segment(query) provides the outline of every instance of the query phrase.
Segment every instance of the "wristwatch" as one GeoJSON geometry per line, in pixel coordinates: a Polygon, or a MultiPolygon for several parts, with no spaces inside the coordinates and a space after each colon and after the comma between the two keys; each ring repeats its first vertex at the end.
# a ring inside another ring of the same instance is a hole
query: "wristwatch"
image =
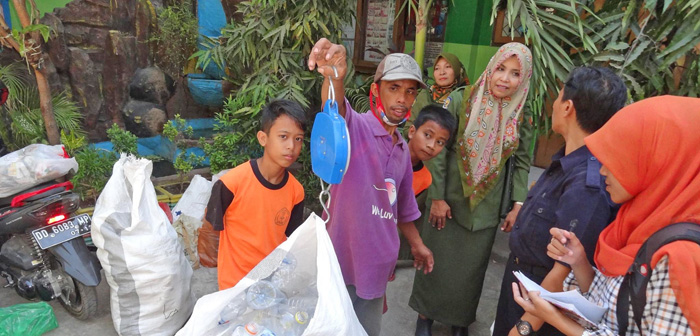
{"type": "Polygon", "coordinates": [[[515,327],[519,334],[524,336],[531,335],[533,332],[531,324],[527,321],[521,319],[516,323],[515,327]]]}

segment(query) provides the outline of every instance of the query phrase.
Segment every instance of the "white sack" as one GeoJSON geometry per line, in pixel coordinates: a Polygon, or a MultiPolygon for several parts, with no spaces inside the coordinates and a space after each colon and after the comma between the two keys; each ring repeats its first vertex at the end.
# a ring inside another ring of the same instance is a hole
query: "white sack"
{"type": "Polygon", "coordinates": [[[166,215],[158,205],[154,188],[150,178],[153,164],[149,160],[123,155],[114,166],[112,175],[97,201],[92,219],[92,239],[98,249],[97,256],[105,271],[106,279],[110,287],[110,301],[113,323],[116,331],[121,335],[173,335],[186,322],[192,311],[195,299],[191,289],[192,269],[185,257],[174,228],[170,224],[166,215]]]}
{"type": "Polygon", "coordinates": [[[262,261],[234,287],[207,295],[198,300],[193,313],[187,324],[178,332],[176,336],[215,335],[222,333],[228,326],[218,326],[220,312],[229,301],[241,293],[258,280],[266,278],[276,270],[288,252],[292,253],[297,261],[296,272],[315,274],[318,293],[318,300],[315,312],[303,334],[305,336],[317,336],[340,335],[346,336],[367,335],[356,316],[345,285],[333,246],[327,233],[324,221],[313,213],[291,236],[262,261]]]}

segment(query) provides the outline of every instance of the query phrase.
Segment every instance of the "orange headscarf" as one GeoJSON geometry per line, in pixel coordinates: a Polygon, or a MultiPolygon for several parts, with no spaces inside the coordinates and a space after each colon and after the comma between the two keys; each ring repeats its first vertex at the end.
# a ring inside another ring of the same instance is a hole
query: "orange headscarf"
{"type": "MultiPolygon", "coordinates": [[[[634,198],[622,205],[616,218],[600,235],[595,255],[595,262],[602,273],[609,276],[620,276],[626,273],[642,243],[655,232],[664,227],[677,222],[688,221],[698,222],[700,218],[700,98],[662,96],[643,100],[624,108],[599,130],[584,140],[590,150],[634,198]]],[[[652,257],[652,267],[667,254],[672,288],[682,311],[695,335],[700,335],[700,245],[691,242],[679,241],[664,246],[652,257]]]]}

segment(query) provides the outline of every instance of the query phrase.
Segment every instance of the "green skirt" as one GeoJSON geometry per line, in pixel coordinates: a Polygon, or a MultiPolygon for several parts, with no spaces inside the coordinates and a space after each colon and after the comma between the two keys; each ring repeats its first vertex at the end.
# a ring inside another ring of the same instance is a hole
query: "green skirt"
{"type": "Polygon", "coordinates": [[[424,243],[430,248],[434,255],[435,264],[432,272],[426,275],[422,272],[416,271],[412,293],[409,304],[414,310],[430,319],[436,320],[447,325],[467,327],[476,320],[476,313],[491,252],[498,226],[491,227],[475,231],[469,231],[463,226],[456,223],[454,215],[452,220],[448,219],[444,228],[439,231],[428,224],[424,224],[421,235],[424,243]]]}

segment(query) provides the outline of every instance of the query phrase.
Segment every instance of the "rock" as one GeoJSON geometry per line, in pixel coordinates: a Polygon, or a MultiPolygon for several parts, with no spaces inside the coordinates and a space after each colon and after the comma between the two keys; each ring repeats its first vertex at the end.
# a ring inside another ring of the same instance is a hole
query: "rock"
{"type": "Polygon", "coordinates": [[[205,106],[197,104],[192,97],[187,86],[187,82],[185,78],[179,78],[175,85],[175,92],[166,104],[166,112],[169,119],[174,119],[175,114],[179,114],[183,119],[206,118],[210,118],[212,114],[209,112],[209,108],[205,106]]]}
{"type": "Polygon", "coordinates": [[[126,129],[139,137],[149,137],[157,135],[161,133],[165,122],[167,121],[166,114],[162,105],[155,104],[150,102],[139,101],[133,100],[129,100],[122,110],[124,118],[126,129]]]}
{"type": "Polygon", "coordinates": [[[74,24],[66,24],[64,27],[65,39],[68,46],[76,47],[82,47],[92,49],[98,49],[100,50],[104,48],[107,37],[109,34],[109,28],[99,28],[74,24]]]}
{"type": "Polygon", "coordinates": [[[153,32],[157,31],[157,19],[155,15],[155,9],[151,6],[149,1],[139,1],[136,6],[135,21],[135,35],[137,40],[136,49],[136,55],[135,60],[139,67],[145,67],[149,65],[149,59],[152,59],[151,54],[151,49],[155,48],[156,42],[151,40],[153,32]]]}
{"type": "Polygon", "coordinates": [[[74,0],[69,3],[63,8],[58,8],[54,10],[57,16],[62,20],[64,24],[69,23],[75,23],[79,25],[98,27],[109,27],[113,25],[114,16],[112,12],[118,13],[115,7],[119,6],[115,3],[120,3],[127,0],[116,1],[110,0],[74,0]]]}
{"type": "Polygon", "coordinates": [[[110,32],[105,48],[104,55],[105,54],[103,76],[105,104],[105,110],[112,123],[116,123],[120,125],[124,125],[122,114],[122,108],[129,98],[128,91],[129,82],[136,70],[136,65],[133,61],[136,47],[136,38],[132,36],[126,36],[118,31],[114,30],[110,32]]]}
{"type": "Polygon", "coordinates": [[[104,136],[98,128],[98,119],[104,108],[103,103],[104,103],[101,86],[101,78],[100,73],[96,71],[93,63],[89,56],[84,50],[74,47],[69,47],[71,62],[69,68],[69,74],[73,96],[74,100],[81,109],[84,117],[83,124],[90,140],[102,139],[104,136]]]}
{"type": "Polygon", "coordinates": [[[49,55],[44,52],[42,57],[44,58],[43,69],[42,71],[48,80],[51,92],[54,95],[64,90],[62,84],[61,76],[58,73],[56,68],[54,64],[50,59],[49,55]]]}
{"type": "Polygon", "coordinates": [[[63,73],[67,73],[69,68],[70,58],[65,39],[65,29],[63,24],[59,18],[52,13],[46,13],[42,19],[40,20],[42,24],[46,25],[52,28],[53,32],[50,39],[44,44],[50,58],[54,65],[57,72],[63,73]]]}
{"type": "Polygon", "coordinates": [[[137,69],[129,86],[129,93],[131,98],[135,100],[139,100],[153,103],[163,105],[168,101],[174,90],[174,83],[172,78],[156,67],[147,67],[149,68],[137,69]]]}

